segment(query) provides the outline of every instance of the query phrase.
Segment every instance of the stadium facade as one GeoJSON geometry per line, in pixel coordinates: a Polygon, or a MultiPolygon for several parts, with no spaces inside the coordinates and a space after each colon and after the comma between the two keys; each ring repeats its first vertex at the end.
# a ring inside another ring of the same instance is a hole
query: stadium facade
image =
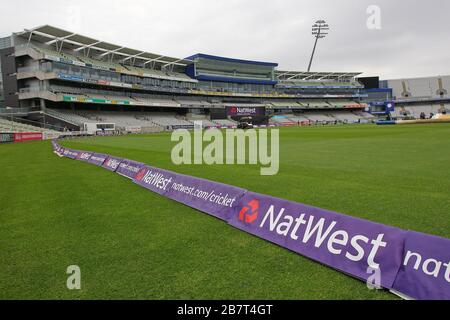
{"type": "Polygon", "coordinates": [[[362,114],[367,105],[361,102],[361,90],[363,86],[354,78],[361,73],[349,72],[299,72],[278,70],[278,63],[245,60],[201,54],[196,54],[186,58],[176,58],[115,45],[47,25],[11,34],[0,51],[2,69],[5,105],[12,110],[20,110],[36,121],[41,120],[72,129],[80,129],[88,122],[100,124],[106,129],[157,125],[175,127],[192,126],[192,119],[206,120],[206,125],[222,124],[229,125],[240,117],[252,116],[254,122],[267,125],[271,117],[277,123],[287,125],[312,120],[358,120],[356,113],[362,114]],[[324,117],[323,110],[338,114],[336,118],[324,117]],[[305,112],[312,116],[304,117],[305,112]]]}
{"type": "Polygon", "coordinates": [[[396,106],[395,110],[392,115],[396,118],[419,118],[421,113],[425,114],[427,118],[439,113],[449,113],[450,109],[450,76],[435,76],[431,77],[427,77],[403,79],[397,79],[380,81],[380,89],[388,89],[392,91],[392,97],[395,102],[396,106]]]}
{"type": "MultiPolygon", "coordinates": [[[[197,54],[184,58],[176,58],[112,44],[51,26],[46,25],[14,33],[8,37],[0,39],[0,64],[2,75],[0,86],[0,115],[8,108],[8,113],[34,121],[72,130],[145,132],[166,128],[193,127],[193,120],[203,120],[205,126],[233,126],[240,118],[251,116],[254,123],[265,125],[282,125],[367,122],[376,118],[371,114],[383,114],[395,112],[387,107],[393,105],[390,101],[397,96],[397,84],[388,82],[395,89],[377,87],[369,90],[358,80],[359,72],[304,72],[279,70],[277,63],[245,60],[202,54],[197,54]]],[[[440,89],[435,89],[441,99],[447,97],[449,84],[448,77],[440,81],[440,89]]],[[[396,115],[400,117],[407,113],[403,112],[396,115]]],[[[411,99],[412,95],[404,98],[411,99]]]]}
{"type": "MultiPolygon", "coordinates": [[[[0,74],[2,75],[0,78],[0,108],[4,107],[4,93],[3,86],[4,88],[3,82],[3,78],[2,65],[0,60],[0,74]]],[[[10,41],[11,37],[6,37],[4,38],[0,38],[0,50],[11,47],[11,43],[10,41]]]]}

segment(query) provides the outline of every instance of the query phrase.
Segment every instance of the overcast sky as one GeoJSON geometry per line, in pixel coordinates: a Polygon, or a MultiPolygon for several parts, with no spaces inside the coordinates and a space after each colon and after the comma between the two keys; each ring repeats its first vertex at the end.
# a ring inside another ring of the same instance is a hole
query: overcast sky
{"type": "Polygon", "coordinates": [[[330,35],[319,42],[312,71],[362,71],[365,76],[378,75],[385,79],[440,75],[450,75],[450,0],[278,0],[274,1],[256,0],[133,0],[126,1],[104,0],[0,0],[0,36],[45,24],[49,24],[101,40],[141,50],[177,57],[185,57],[197,53],[203,53],[280,63],[279,69],[305,71],[307,67],[314,40],[311,34],[311,24],[318,19],[325,19],[331,26],[330,35]],[[371,4],[380,7],[380,20],[366,11],[371,4]],[[380,21],[380,29],[368,29],[367,24],[368,18],[376,26],[376,21],[380,21]]]}

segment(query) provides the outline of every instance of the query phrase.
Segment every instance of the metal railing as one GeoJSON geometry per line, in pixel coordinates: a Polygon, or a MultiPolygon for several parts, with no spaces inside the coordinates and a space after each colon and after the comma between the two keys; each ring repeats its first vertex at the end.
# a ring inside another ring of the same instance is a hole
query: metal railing
{"type": "Polygon", "coordinates": [[[19,93],[25,93],[38,92],[45,91],[38,87],[24,87],[26,88],[21,88],[19,89],[19,93]]]}
{"type": "MultiPolygon", "coordinates": [[[[0,116],[4,116],[3,117],[11,115],[22,114],[26,114],[30,112],[31,111],[35,111],[37,110],[32,110],[33,108],[30,107],[22,108],[11,108],[7,107],[5,108],[0,108],[0,116]]],[[[36,108],[39,110],[41,109],[38,107],[33,107],[36,109],[36,108]]]]}

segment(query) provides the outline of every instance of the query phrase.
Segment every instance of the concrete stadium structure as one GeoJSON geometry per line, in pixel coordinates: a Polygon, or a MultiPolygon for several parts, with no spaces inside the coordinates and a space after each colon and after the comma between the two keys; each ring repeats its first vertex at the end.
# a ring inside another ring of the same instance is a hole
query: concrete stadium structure
{"type": "Polygon", "coordinates": [[[395,102],[396,106],[395,110],[392,115],[396,118],[412,118],[419,119],[421,112],[425,114],[427,118],[440,113],[450,113],[450,76],[435,76],[429,77],[402,79],[386,80],[380,82],[380,87],[392,89],[392,97],[395,102]]]}
{"type": "Polygon", "coordinates": [[[162,128],[193,127],[193,120],[203,120],[206,126],[234,125],[240,117],[251,116],[256,124],[293,125],[305,121],[314,123],[366,121],[374,117],[364,112],[368,106],[361,101],[363,87],[355,78],[361,73],[349,72],[302,72],[277,70],[278,63],[254,61],[198,54],[185,58],[175,58],[112,44],[51,26],[47,25],[15,33],[0,40],[0,55],[2,75],[1,90],[4,102],[0,114],[8,114],[73,130],[84,130],[89,125],[95,131],[151,131],[156,127],[162,128]]]}

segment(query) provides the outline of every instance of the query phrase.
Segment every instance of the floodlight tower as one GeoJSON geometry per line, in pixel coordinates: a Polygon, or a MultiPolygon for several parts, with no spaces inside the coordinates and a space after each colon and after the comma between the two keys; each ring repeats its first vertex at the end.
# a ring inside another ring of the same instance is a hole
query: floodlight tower
{"type": "Polygon", "coordinates": [[[330,29],[328,24],[323,20],[318,20],[313,24],[312,29],[312,34],[315,38],[315,41],[311,57],[307,71],[309,72],[311,68],[312,63],[316,48],[318,40],[319,39],[325,38],[325,36],[329,34],[328,33],[330,29]]]}

